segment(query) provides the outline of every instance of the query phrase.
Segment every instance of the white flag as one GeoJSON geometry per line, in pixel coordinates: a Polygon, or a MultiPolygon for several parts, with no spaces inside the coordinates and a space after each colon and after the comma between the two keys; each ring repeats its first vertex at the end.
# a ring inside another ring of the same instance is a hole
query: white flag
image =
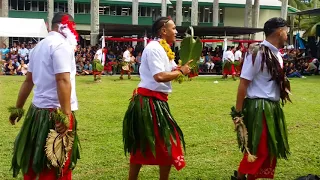
{"type": "Polygon", "coordinates": [[[102,43],[102,47],[101,45],[102,49],[102,64],[104,65],[106,63],[105,60],[106,55],[104,50],[105,44],[105,39],[104,32],[103,30],[102,43]]]}

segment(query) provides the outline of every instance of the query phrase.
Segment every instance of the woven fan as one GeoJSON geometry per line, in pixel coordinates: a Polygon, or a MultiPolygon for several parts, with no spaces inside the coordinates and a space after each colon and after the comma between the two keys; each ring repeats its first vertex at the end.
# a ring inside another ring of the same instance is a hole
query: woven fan
{"type": "Polygon", "coordinates": [[[48,135],[46,142],[45,150],[47,157],[50,162],[52,166],[61,169],[64,165],[68,158],[68,154],[72,148],[74,140],[74,134],[70,131],[69,131],[64,135],[57,133],[55,130],[51,129],[48,135]]]}

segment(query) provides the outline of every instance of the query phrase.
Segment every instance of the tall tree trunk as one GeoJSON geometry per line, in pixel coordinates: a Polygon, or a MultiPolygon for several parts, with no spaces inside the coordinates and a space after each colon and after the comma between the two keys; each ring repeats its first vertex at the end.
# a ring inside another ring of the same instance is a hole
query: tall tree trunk
{"type": "Polygon", "coordinates": [[[68,14],[70,14],[74,19],[74,0],[68,0],[68,14]]]}
{"type": "MultiPolygon", "coordinates": [[[[252,27],[254,28],[258,28],[259,24],[259,20],[260,8],[260,0],[254,0],[253,10],[252,23],[252,27]]],[[[253,34],[252,39],[256,39],[256,34],[253,34]]]]}
{"type": "Polygon", "coordinates": [[[47,17],[48,27],[50,31],[52,28],[52,21],[54,13],[54,0],[47,0],[47,5],[48,15],[47,17]]]}
{"type": "Polygon", "coordinates": [[[317,8],[318,0],[314,0],[314,9],[316,9],[317,8]]]}
{"type": "Polygon", "coordinates": [[[132,24],[134,25],[138,25],[138,18],[139,14],[138,13],[139,5],[139,1],[137,0],[133,0],[132,3],[132,24]]]}
{"type": "Polygon", "coordinates": [[[8,0],[2,0],[1,5],[2,6],[1,11],[1,15],[0,13],[1,17],[8,17],[8,8],[9,10],[8,4],[9,6],[8,0]]]}
{"type": "Polygon", "coordinates": [[[282,18],[286,20],[287,20],[287,16],[288,4],[288,0],[282,0],[281,14],[281,18],[282,18]]]}
{"type": "Polygon", "coordinates": [[[253,11],[252,22],[252,26],[253,28],[257,28],[259,24],[260,7],[260,0],[254,0],[253,11]]]}
{"type": "MultiPolygon", "coordinates": [[[[8,17],[9,8],[8,4],[9,6],[9,0],[2,0],[1,5],[1,12],[0,16],[3,17],[8,17]]],[[[5,43],[9,48],[9,38],[7,37],[0,37],[0,43],[5,43]]],[[[1,60],[1,56],[0,58],[1,60]]]]}
{"type": "Polygon", "coordinates": [[[183,19],[182,16],[182,0],[176,0],[176,24],[177,26],[181,26],[182,24],[183,19]]]}
{"type": "Polygon", "coordinates": [[[251,27],[252,23],[252,0],[246,0],[245,12],[244,27],[251,27]]]}
{"type": "Polygon", "coordinates": [[[91,0],[91,20],[92,18],[91,25],[91,32],[90,34],[91,38],[91,42],[90,42],[92,46],[94,46],[98,43],[99,27],[99,0],[91,0]]]}
{"type": "Polygon", "coordinates": [[[198,0],[192,0],[192,4],[191,19],[191,25],[194,26],[198,26],[198,0]]]}
{"type": "Polygon", "coordinates": [[[213,26],[216,27],[218,26],[219,22],[219,0],[214,0],[213,3],[213,14],[212,12],[213,16],[213,26]]]}
{"type": "Polygon", "coordinates": [[[167,1],[166,0],[162,0],[161,4],[162,2],[161,7],[161,15],[162,17],[166,17],[167,15],[167,1]]]}

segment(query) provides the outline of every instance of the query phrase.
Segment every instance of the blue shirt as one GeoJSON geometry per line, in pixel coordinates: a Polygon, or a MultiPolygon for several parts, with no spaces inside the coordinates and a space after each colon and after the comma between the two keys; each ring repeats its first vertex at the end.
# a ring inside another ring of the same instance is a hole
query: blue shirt
{"type": "Polygon", "coordinates": [[[9,53],[9,49],[7,47],[6,49],[2,48],[0,50],[2,54],[2,59],[5,59],[5,55],[9,53]]]}
{"type": "Polygon", "coordinates": [[[90,63],[89,66],[86,64],[84,66],[85,71],[86,70],[90,70],[91,72],[92,68],[92,65],[90,63]]]}

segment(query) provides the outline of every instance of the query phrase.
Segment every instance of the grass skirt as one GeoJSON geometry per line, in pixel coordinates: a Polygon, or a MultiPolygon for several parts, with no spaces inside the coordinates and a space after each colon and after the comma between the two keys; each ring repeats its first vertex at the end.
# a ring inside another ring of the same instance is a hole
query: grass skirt
{"type": "Polygon", "coordinates": [[[261,136],[263,129],[263,116],[265,116],[266,127],[267,127],[268,150],[271,157],[282,158],[287,159],[289,153],[288,136],[285,118],[284,114],[279,102],[272,101],[265,99],[249,99],[245,99],[243,111],[244,117],[244,123],[248,131],[248,147],[252,155],[257,155],[258,148],[261,136]]]}
{"type": "Polygon", "coordinates": [[[98,72],[102,72],[104,69],[103,65],[101,64],[100,60],[95,59],[94,61],[93,59],[92,66],[93,71],[98,72]]]}
{"type": "Polygon", "coordinates": [[[182,169],[185,165],[181,144],[185,147],[185,143],[182,131],[172,116],[167,102],[166,101],[167,95],[162,93],[152,91],[143,88],[139,88],[138,93],[133,96],[123,121],[123,133],[124,151],[131,154],[130,162],[134,164],[165,165],[174,165],[178,171],[182,169]]]}
{"type": "MultiPolygon", "coordinates": [[[[23,124],[14,144],[14,151],[13,155],[12,162],[13,177],[17,177],[21,169],[23,174],[26,174],[31,166],[32,170],[37,174],[41,173],[44,169],[48,168],[52,168],[46,156],[45,149],[46,139],[50,129],[55,129],[55,122],[52,118],[53,112],[54,114],[54,109],[42,109],[38,108],[31,104],[27,113],[23,124]]],[[[76,131],[77,127],[77,122],[73,113],[74,122],[73,126],[74,138],[74,143],[72,148],[72,152],[70,158],[71,162],[69,166],[70,169],[74,169],[76,165],[78,159],[80,159],[79,145],[79,141],[78,136],[76,131]]]]}

